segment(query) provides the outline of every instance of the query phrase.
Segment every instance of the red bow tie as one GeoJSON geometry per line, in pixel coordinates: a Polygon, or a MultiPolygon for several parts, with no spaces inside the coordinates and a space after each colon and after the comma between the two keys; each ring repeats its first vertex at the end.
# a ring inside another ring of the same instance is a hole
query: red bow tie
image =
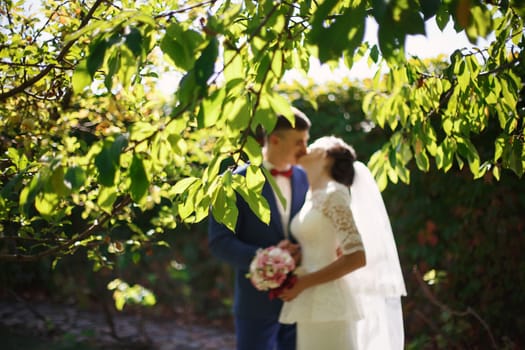
{"type": "Polygon", "coordinates": [[[280,171],[276,169],[271,169],[270,172],[272,176],[283,176],[289,178],[291,177],[293,172],[293,168],[291,166],[289,169],[284,171],[280,171]]]}

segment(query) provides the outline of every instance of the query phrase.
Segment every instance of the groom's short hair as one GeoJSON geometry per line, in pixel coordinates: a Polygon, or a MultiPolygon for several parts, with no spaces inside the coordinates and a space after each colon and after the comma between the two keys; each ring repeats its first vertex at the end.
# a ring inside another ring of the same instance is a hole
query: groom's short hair
{"type": "MultiPolygon", "coordinates": [[[[273,129],[270,134],[285,130],[290,130],[292,129],[302,131],[309,130],[311,126],[311,122],[305,113],[294,107],[291,107],[293,112],[294,120],[294,126],[288,118],[281,114],[277,115],[277,120],[275,125],[273,129]]],[[[263,125],[258,125],[255,132],[255,138],[262,147],[265,143],[267,135],[266,130],[261,126],[263,125]]]]}
{"type": "Polygon", "coordinates": [[[310,129],[311,123],[309,119],[303,112],[296,108],[292,106],[292,110],[295,122],[295,125],[292,125],[288,118],[283,115],[278,115],[276,124],[271,133],[278,131],[283,130],[293,129],[302,131],[310,129]]]}

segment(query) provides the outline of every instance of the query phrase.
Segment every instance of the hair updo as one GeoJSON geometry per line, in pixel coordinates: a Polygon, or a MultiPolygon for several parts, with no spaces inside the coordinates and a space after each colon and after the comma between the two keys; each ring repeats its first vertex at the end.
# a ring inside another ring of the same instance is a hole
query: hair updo
{"type": "Polygon", "coordinates": [[[333,179],[338,182],[349,187],[353,183],[355,172],[353,164],[356,159],[356,155],[355,150],[341,139],[333,136],[326,136],[318,139],[310,145],[310,148],[320,148],[325,150],[327,154],[333,161],[330,171],[330,173],[333,179]]]}

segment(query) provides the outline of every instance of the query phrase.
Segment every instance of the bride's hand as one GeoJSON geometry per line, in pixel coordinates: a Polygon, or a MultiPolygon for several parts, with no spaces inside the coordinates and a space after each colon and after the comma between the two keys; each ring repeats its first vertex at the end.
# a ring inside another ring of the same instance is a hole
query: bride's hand
{"type": "Polygon", "coordinates": [[[296,298],[304,289],[302,285],[301,280],[299,277],[293,287],[284,289],[281,293],[279,297],[282,300],[286,302],[290,301],[296,298]]]}
{"type": "Polygon", "coordinates": [[[294,260],[296,265],[300,265],[301,259],[302,257],[301,252],[301,248],[299,244],[292,243],[291,241],[287,240],[283,240],[279,242],[277,246],[282,249],[284,249],[288,251],[294,260]]]}

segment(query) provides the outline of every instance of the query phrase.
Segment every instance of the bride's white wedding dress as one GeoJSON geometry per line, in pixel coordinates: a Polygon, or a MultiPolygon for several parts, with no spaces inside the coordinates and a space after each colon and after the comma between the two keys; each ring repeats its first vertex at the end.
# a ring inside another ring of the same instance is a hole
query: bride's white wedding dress
{"type": "Polygon", "coordinates": [[[388,215],[375,180],[366,166],[359,162],[354,162],[356,174],[351,190],[351,198],[349,188],[336,182],[331,182],[325,190],[309,192],[303,208],[292,220],[291,231],[301,244],[302,250],[302,264],[300,269],[309,272],[318,270],[337,258],[336,252],[339,247],[345,255],[364,248],[367,262],[366,267],[357,270],[340,279],[304,290],[294,301],[284,303],[280,319],[282,323],[297,323],[297,350],[323,349],[338,350],[358,349],[363,350],[401,350],[404,345],[404,335],[400,296],[407,295],[388,215]]]}
{"type": "MultiPolygon", "coordinates": [[[[279,322],[286,323],[297,323],[297,350],[321,349],[340,350],[356,349],[355,323],[362,317],[361,307],[354,296],[347,281],[342,278],[306,289],[296,298],[290,302],[284,303],[279,322]]],[[[301,210],[293,219],[290,227],[291,231],[301,244],[302,254],[301,270],[307,273],[315,271],[320,269],[337,259],[337,249],[343,254],[350,254],[363,248],[361,239],[355,225],[350,207],[350,193],[347,187],[334,181],[328,184],[327,188],[309,192],[301,210]]]]}

